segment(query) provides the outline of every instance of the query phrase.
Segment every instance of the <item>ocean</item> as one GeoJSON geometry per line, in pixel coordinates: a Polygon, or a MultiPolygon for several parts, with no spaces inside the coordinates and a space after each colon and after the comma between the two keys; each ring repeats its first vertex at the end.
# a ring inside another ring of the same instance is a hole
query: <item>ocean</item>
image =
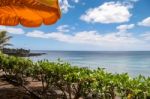
{"type": "Polygon", "coordinates": [[[59,58],[64,61],[67,62],[71,63],[73,66],[86,67],[93,69],[95,69],[99,67],[101,68],[105,68],[106,70],[107,71],[113,73],[129,73],[130,76],[134,77],[139,75],[150,76],[150,51],[33,51],[31,52],[45,53],[47,53],[46,54],[39,56],[30,57],[33,61],[44,60],[42,59],[47,59],[51,61],[57,61],[58,57],[59,58]]]}

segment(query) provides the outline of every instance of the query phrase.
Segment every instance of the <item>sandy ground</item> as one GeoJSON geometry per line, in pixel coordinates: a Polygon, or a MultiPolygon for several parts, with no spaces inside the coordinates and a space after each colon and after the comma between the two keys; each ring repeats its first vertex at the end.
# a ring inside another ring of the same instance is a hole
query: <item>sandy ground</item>
{"type": "MultiPolygon", "coordinates": [[[[3,73],[4,72],[0,71],[0,99],[31,99],[24,88],[16,86],[14,86],[11,84],[10,84],[6,81],[2,80],[2,77],[3,73]]],[[[34,89],[38,89],[42,87],[42,83],[38,81],[32,81],[32,79],[30,78],[27,79],[31,82],[27,85],[28,89],[32,89],[30,90],[34,89]]],[[[56,90],[56,91],[59,95],[61,92],[62,91],[56,90]]],[[[55,99],[57,98],[52,98],[55,99]]],[[[50,99],[52,99],[51,97],[50,99]]]]}
{"type": "Polygon", "coordinates": [[[24,88],[21,88],[14,86],[11,84],[10,84],[7,82],[3,80],[2,81],[1,75],[2,77],[3,73],[4,72],[0,71],[0,99],[31,99],[25,94],[25,90],[22,89],[24,88]]]}
{"type": "Polygon", "coordinates": [[[22,88],[18,88],[12,85],[7,83],[7,82],[0,80],[0,99],[29,99],[31,98],[26,98],[26,96],[23,89],[22,88]]]}

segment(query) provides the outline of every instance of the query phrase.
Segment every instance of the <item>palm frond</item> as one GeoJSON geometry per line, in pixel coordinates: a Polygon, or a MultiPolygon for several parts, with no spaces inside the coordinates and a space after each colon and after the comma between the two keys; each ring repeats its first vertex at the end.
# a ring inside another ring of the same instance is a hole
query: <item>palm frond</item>
{"type": "Polygon", "coordinates": [[[6,46],[11,46],[13,45],[7,42],[12,38],[12,36],[8,36],[7,33],[7,31],[1,31],[0,34],[0,48],[2,48],[6,46]]]}

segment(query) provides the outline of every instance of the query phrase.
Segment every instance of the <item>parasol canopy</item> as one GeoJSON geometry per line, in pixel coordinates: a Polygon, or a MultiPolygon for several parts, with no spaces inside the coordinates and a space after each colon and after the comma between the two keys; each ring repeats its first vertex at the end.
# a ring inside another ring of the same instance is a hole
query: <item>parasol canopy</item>
{"type": "Polygon", "coordinates": [[[15,26],[19,24],[20,24],[26,27],[37,27],[41,25],[41,24],[50,25],[55,23],[61,16],[60,10],[58,2],[58,0],[0,0],[0,25],[11,26],[15,26]]]}

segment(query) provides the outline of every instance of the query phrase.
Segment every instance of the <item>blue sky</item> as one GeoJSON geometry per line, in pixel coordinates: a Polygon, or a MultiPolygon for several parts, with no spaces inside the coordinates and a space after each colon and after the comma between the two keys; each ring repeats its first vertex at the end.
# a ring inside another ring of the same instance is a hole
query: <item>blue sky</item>
{"type": "Polygon", "coordinates": [[[0,26],[0,30],[6,30],[10,33],[8,34],[13,36],[13,38],[10,42],[14,45],[13,48],[22,48],[36,50],[88,50],[105,51],[110,50],[114,51],[143,50],[150,50],[150,11],[149,13],[150,5],[150,0],[60,0],[60,3],[62,11],[62,18],[55,24],[50,26],[46,26],[42,25],[41,27],[37,28],[26,28],[21,26],[11,27],[0,26]]]}

